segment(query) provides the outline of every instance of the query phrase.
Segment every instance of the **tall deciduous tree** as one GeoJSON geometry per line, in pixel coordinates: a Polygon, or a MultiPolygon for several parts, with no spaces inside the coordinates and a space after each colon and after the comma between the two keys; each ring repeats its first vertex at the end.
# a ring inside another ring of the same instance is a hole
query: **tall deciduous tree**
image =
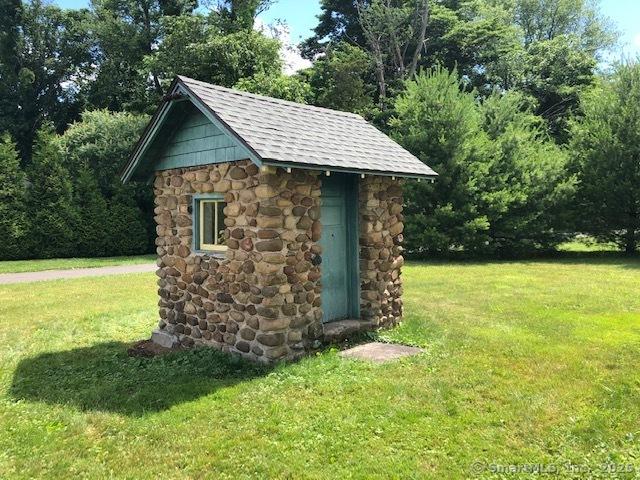
{"type": "Polygon", "coordinates": [[[603,79],[598,86],[582,95],[581,100],[582,118],[576,119],[571,123],[571,150],[573,154],[573,168],[577,176],[576,213],[580,230],[606,241],[612,241],[623,247],[627,253],[635,253],[638,247],[640,231],[640,62],[635,62],[619,66],[611,78],[603,79]]]}
{"type": "Polygon", "coordinates": [[[24,165],[28,165],[35,133],[44,122],[52,122],[59,131],[64,129],[69,121],[77,117],[82,106],[82,100],[78,95],[79,89],[91,75],[93,58],[89,30],[89,12],[85,10],[66,10],[35,0],[21,4],[5,0],[7,9],[2,11],[2,45],[0,49],[0,130],[9,131],[17,143],[24,165]]]}
{"type": "Polygon", "coordinates": [[[144,63],[145,56],[151,55],[161,42],[161,21],[165,18],[191,13],[197,4],[197,0],[92,0],[92,7],[95,18],[94,30],[97,43],[97,72],[89,93],[89,98],[92,105],[113,110],[126,110],[142,112],[151,109],[163,92],[159,73],[144,63]]]}
{"type": "Polygon", "coordinates": [[[355,0],[359,24],[374,62],[381,106],[384,107],[384,100],[387,95],[388,72],[392,72],[392,77],[397,77],[401,80],[412,78],[416,71],[421,54],[423,50],[429,14],[429,0],[373,0],[369,1],[355,0]]]}
{"type": "Polygon", "coordinates": [[[344,42],[328,48],[324,56],[316,60],[312,67],[303,74],[308,77],[312,90],[312,103],[324,107],[353,112],[362,112],[372,105],[373,101],[374,90],[366,81],[373,76],[373,63],[368,53],[357,47],[344,42]]]}
{"type": "Polygon", "coordinates": [[[157,71],[163,77],[168,80],[178,73],[215,84],[231,87],[241,79],[251,77],[257,74],[276,76],[281,73],[282,62],[279,56],[279,42],[253,30],[241,30],[231,33],[226,33],[221,29],[217,16],[192,15],[166,19],[163,24],[164,29],[163,40],[157,51],[146,59],[147,68],[157,71]]]}
{"type": "Polygon", "coordinates": [[[224,30],[230,33],[242,30],[249,31],[253,29],[256,17],[268,9],[274,2],[274,0],[218,0],[216,9],[223,23],[224,30]]]}
{"type": "Polygon", "coordinates": [[[260,72],[251,77],[242,79],[235,84],[234,88],[249,92],[300,103],[308,103],[311,96],[311,86],[303,79],[298,76],[274,75],[267,75],[260,72]]]}

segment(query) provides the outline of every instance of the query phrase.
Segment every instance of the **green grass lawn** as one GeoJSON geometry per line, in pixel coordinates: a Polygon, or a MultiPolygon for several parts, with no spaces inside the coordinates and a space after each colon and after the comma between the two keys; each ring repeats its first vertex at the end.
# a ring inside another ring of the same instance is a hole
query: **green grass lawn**
{"type": "Polygon", "coordinates": [[[558,259],[552,261],[409,264],[405,269],[406,322],[381,338],[425,347],[426,354],[393,363],[378,365],[340,359],[332,349],[300,362],[268,369],[228,359],[207,348],[154,359],[128,358],[125,351],[130,342],[147,336],[156,323],[155,277],[143,274],[14,285],[0,287],[0,476],[4,478],[345,478],[524,478],[528,475],[493,474],[481,465],[540,464],[555,465],[561,477],[637,478],[640,472],[640,262],[620,258],[558,259]],[[602,464],[633,465],[635,472],[610,474],[603,471],[602,464]]]}
{"type": "Polygon", "coordinates": [[[104,257],[102,258],[77,258],[55,259],[30,260],[0,261],[0,273],[16,273],[49,270],[67,269],[97,267],[138,264],[145,263],[153,263],[156,259],[156,255],[140,255],[138,256],[104,257]]]}

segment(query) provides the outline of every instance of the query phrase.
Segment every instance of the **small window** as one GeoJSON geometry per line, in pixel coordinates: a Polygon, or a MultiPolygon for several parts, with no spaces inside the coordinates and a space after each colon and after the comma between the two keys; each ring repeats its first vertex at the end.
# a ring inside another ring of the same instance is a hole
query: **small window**
{"type": "Polygon", "coordinates": [[[199,199],[197,205],[196,212],[198,216],[198,242],[197,249],[205,251],[223,251],[227,249],[224,236],[225,229],[224,218],[224,211],[225,203],[219,200],[211,199],[199,199]]]}

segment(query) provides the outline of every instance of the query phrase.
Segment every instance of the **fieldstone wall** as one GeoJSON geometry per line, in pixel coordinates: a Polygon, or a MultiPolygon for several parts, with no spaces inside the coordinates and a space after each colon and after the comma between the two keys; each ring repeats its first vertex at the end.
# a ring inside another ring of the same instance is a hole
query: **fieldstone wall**
{"type": "Polygon", "coordinates": [[[185,346],[208,345],[227,352],[234,352],[257,361],[268,362],[280,359],[294,359],[304,354],[322,334],[320,299],[320,269],[310,261],[320,252],[320,182],[318,173],[295,170],[290,174],[280,168],[272,173],[262,173],[249,160],[233,163],[157,172],[154,187],[156,206],[159,302],[160,316],[159,329],[174,336],[185,346]],[[224,193],[227,249],[223,254],[207,255],[192,251],[192,200],[194,193],[224,193]]]}
{"type": "Polygon", "coordinates": [[[403,203],[401,181],[390,177],[376,176],[367,176],[360,180],[359,199],[360,231],[360,246],[361,316],[363,320],[369,321],[376,327],[387,327],[395,325],[400,321],[403,314],[401,268],[404,262],[401,245],[403,238],[403,203]]]}

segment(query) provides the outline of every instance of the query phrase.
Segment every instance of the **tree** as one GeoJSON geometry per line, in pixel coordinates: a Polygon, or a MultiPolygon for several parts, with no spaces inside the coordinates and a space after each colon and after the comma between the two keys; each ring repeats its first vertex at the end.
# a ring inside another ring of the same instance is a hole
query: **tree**
{"type": "Polygon", "coordinates": [[[98,257],[108,255],[109,251],[109,231],[106,227],[109,223],[109,214],[106,201],[101,193],[97,182],[91,170],[83,168],[75,180],[74,197],[74,202],[79,208],[78,222],[74,229],[77,255],[85,257],[98,257]]]}
{"type": "Polygon", "coordinates": [[[564,232],[557,227],[563,226],[563,214],[573,193],[573,181],[567,172],[567,154],[548,137],[543,119],[533,114],[524,96],[516,92],[504,94],[493,94],[484,101],[480,107],[483,118],[483,129],[489,139],[487,169],[480,175],[474,175],[478,196],[475,202],[479,211],[488,219],[488,232],[489,242],[486,247],[486,252],[503,256],[510,256],[542,249],[549,249],[564,239],[564,232]]]}
{"type": "Polygon", "coordinates": [[[456,72],[449,72],[439,66],[419,74],[415,79],[406,82],[406,91],[397,98],[395,104],[396,117],[392,121],[392,135],[407,149],[434,169],[440,175],[434,184],[426,183],[408,182],[405,189],[405,235],[408,251],[416,253],[446,254],[453,250],[467,249],[471,251],[481,249],[488,238],[488,219],[478,212],[475,203],[478,193],[475,178],[487,171],[487,142],[481,128],[481,117],[472,94],[465,93],[456,72]]]}
{"type": "Polygon", "coordinates": [[[575,209],[577,225],[580,230],[602,240],[615,242],[630,254],[637,252],[640,229],[640,64],[638,60],[631,63],[619,65],[612,77],[602,79],[599,84],[581,95],[582,117],[571,121],[571,134],[570,149],[573,153],[572,168],[577,177],[577,187],[575,209]]]}
{"type": "Polygon", "coordinates": [[[78,178],[83,170],[88,169],[97,183],[102,194],[107,198],[114,196],[121,182],[118,174],[127,161],[138,138],[148,120],[148,116],[122,112],[113,113],[106,110],[84,111],[79,122],[72,123],[60,139],[65,152],[66,164],[74,178],[78,178]]]}
{"type": "MultiPolygon", "coordinates": [[[[94,202],[94,209],[99,212],[104,208],[97,196],[106,201],[110,209],[127,194],[131,197],[125,200],[124,213],[135,226],[142,220],[146,231],[150,234],[154,232],[152,191],[145,184],[131,183],[124,188],[119,175],[121,168],[125,165],[138,138],[149,118],[145,115],[139,115],[123,112],[113,113],[106,110],[85,111],[80,121],[71,125],[61,138],[65,153],[67,165],[76,181],[75,188],[81,192],[76,194],[76,200],[82,195],[94,202]],[[134,219],[130,218],[132,212],[140,217],[134,219]],[[97,192],[93,192],[94,182],[98,188],[97,192]]],[[[114,244],[121,244],[120,239],[112,243],[109,239],[110,244],[104,247],[106,252],[114,254],[120,254],[109,245],[114,244]]],[[[105,238],[111,238],[112,234],[103,222],[101,232],[105,238]]],[[[147,239],[147,249],[152,245],[154,240],[150,235],[147,239]]],[[[127,230],[119,230],[118,238],[127,230]]]]}
{"type": "Polygon", "coordinates": [[[28,177],[30,184],[26,203],[30,221],[28,243],[32,254],[40,258],[66,257],[74,255],[76,251],[74,247],[74,229],[78,221],[78,212],[74,206],[72,185],[68,170],[64,167],[63,150],[58,138],[50,125],[46,125],[37,133],[34,149],[32,164],[28,172],[28,177]]]}
{"type": "Polygon", "coordinates": [[[342,43],[328,48],[325,55],[317,59],[313,66],[303,74],[308,77],[312,89],[313,95],[312,103],[324,107],[353,112],[362,112],[372,105],[374,92],[372,87],[366,83],[373,72],[373,64],[369,55],[358,47],[346,43],[342,43]]]}
{"type": "Polygon", "coordinates": [[[11,140],[8,134],[4,134],[0,139],[0,237],[3,241],[2,249],[0,249],[0,260],[24,258],[26,252],[24,242],[27,231],[27,225],[25,208],[26,188],[26,177],[21,168],[16,146],[11,140]]]}
{"type": "Polygon", "coordinates": [[[387,72],[391,72],[401,80],[414,77],[424,44],[429,14],[429,0],[372,0],[368,2],[361,0],[355,0],[359,23],[371,55],[374,61],[381,109],[385,107],[384,102],[387,95],[387,72]]]}
{"type": "Polygon", "coordinates": [[[188,14],[197,6],[197,0],[92,0],[94,19],[93,30],[95,34],[97,49],[96,63],[97,67],[96,78],[91,84],[88,96],[90,103],[94,106],[116,111],[125,109],[130,111],[145,112],[150,111],[163,93],[160,74],[143,61],[145,56],[152,55],[162,40],[161,22],[165,19],[188,14]]]}
{"type": "Polygon", "coordinates": [[[200,80],[224,86],[231,87],[244,78],[250,78],[257,74],[276,76],[281,74],[282,62],[279,56],[279,42],[253,30],[242,30],[231,33],[222,32],[216,16],[205,17],[201,15],[194,15],[165,19],[163,23],[164,33],[162,43],[154,54],[147,57],[145,63],[148,68],[158,72],[161,77],[169,80],[179,73],[200,80]]]}
{"type": "Polygon", "coordinates": [[[574,186],[566,168],[567,155],[547,136],[544,121],[533,113],[525,97],[517,93],[495,93],[480,103],[475,91],[467,92],[455,73],[438,67],[417,76],[416,80],[407,82],[407,91],[396,100],[396,117],[393,122],[393,133],[405,147],[435,169],[439,176],[435,184],[409,182],[406,187],[406,215],[407,247],[412,252],[445,254],[452,251],[510,256],[540,249],[549,249],[564,238],[557,228],[574,186]]]}
{"type": "Polygon", "coordinates": [[[550,40],[540,41],[531,45],[528,49],[524,65],[525,69],[523,81],[517,87],[537,100],[536,113],[542,116],[549,124],[551,131],[557,139],[566,142],[567,138],[566,134],[567,122],[571,114],[577,111],[579,104],[579,94],[595,82],[594,72],[596,65],[596,57],[578,48],[575,44],[576,38],[568,36],[558,36],[550,40]]]}
{"type": "Polygon", "coordinates": [[[52,5],[43,4],[41,0],[33,0],[21,5],[11,1],[7,8],[8,15],[2,14],[3,28],[7,29],[2,36],[3,45],[0,49],[0,131],[9,131],[17,144],[24,166],[29,164],[34,136],[42,124],[49,121],[61,132],[78,114],[83,102],[79,94],[80,87],[88,80],[92,71],[93,58],[88,25],[89,14],[87,10],[63,10],[52,5]]]}
{"type": "Polygon", "coordinates": [[[297,76],[288,76],[284,75],[270,76],[260,72],[251,77],[242,79],[233,87],[240,90],[295,102],[302,103],[308,103],[311,96],[311,86],[303,79],[297,76]]]}
{"type": "Polygon", "coordinates": [[[105,227],[108,241],[107,244],[107,255],[133,255],[147,253],[150,251],[149,236],[145,219],[141,211],[136,205],[131,189],[127,186],[122,186],[113,198],[109,201],[108,215],[105,227]]]}
{"type": "Polygon", "coordinates": [[[614,44],[617,36],[607,19],[601,15],[597,8],[597,2],[590,0],[516,0],[514,6],[514,21],[522,29],[524,43],[527,48],[537,42],[548,41],[560,36],[571,36],[576,39],[580,50],[596,55],[614,44]]]}
{"type": "Polygon", "coordinates": [[[359,21],[358,12],[355,1],[333,0],[321,0],[320,5],[321,12],[318,16],[318,24],[314,29],[314,35],[302,43],[301,47],[302,55],[306,58],[312,60],[325,51],[330,44],[339,43],[348,43],[356,46],[363,47],[367,44],[359,21]]]}
{"type": "MultiPolygon", "coordinates": [[[[482,97],[487,97],[494,91],[523,90],[538,102],[534,112],[549,122],[553,138],[566,143],[566,121],[578,109],[577,98],[579,93],[593,82],[595,68],[604,50],[613,44],[616,36],[607,19],[598,12],[595,0],[521,0],[505,1],[483,0],[431,0],[424,10],[416,0],[356,0],[348,2],[324,0],[320,3],[322,11],[314,36],[304,42],[303,49],[307,58],[317,58],[338,42],[345,42],[368,51],[375,63],[377,78],[367,80],[367,85],[375,85],[382,118],[388,116],[393,98],[403,90],[402,80],[412,71],[408,67],[417,56],[416,69],[440,65],[450,70],[455,68],[482,97]],[[426,18],[427,22],[423,38],[421,20],[426,18]]],[[[383,127],[383,118],[377,121],[383,127]]]]}
{"type": "Polygon", "coordinates": [[[223,23],[223,28],[226,32],[231,33],[242,30],[249,31],[253,30],[255,19],[257,16],[265,11],[273,4],[274,0],[218,0],[216,10],[223,23]]]}

